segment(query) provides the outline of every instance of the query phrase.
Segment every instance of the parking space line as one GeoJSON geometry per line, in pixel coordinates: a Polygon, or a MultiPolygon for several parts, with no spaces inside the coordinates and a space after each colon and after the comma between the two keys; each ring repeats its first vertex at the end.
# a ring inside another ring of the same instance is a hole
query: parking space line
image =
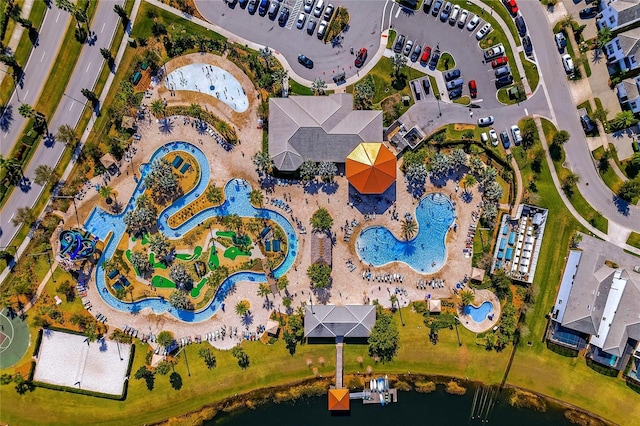
{"type": "Polygon", "coordinates": [[[399,7],[395,15],[395,18],[399,18],[398,17],[401,11],[401,7],[400,9],[399,7]]]}
{"type": "MultiPolygon", "coordinates": [[[[296,0],[296,1],[292,8],[291,7],[291,11],[288,22],[285,26],[285,28],[290,29],[292,29],[294,23],[297,22],[298,16],[302,7],[303,0],[296,0]]],[[[305,22],[306,24],[306,19],[305,22]]]]}

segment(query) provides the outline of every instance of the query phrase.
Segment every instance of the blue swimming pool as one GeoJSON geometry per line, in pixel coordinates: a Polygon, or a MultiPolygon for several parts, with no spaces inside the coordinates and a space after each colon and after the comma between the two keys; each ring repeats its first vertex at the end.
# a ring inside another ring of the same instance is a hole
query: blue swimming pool
{"type": "MultiPolygon", "coordinates": [[[[201,177],[194,188],[160,213],[157,227],[170,239],[180,238],[203,221],[212,217],[236,213],[242,217],[255,217],[271,219],[281,226],[288,239],[288,247],[284,261],[272,271],[276,279],[285,274],[293,264],[298,251],[298,243],[294,228],[288,220],[278,212],[266,209],[255,209],[249,201],[249,194],[253,188],[243,179],[231,179],[224,187],[226,199],[222,205],[204,210],[193,216],[176,228],[171,228],[167,222],[170,217],[205,191],[210,180],[210,166],[205,154],[194,145],[184,142],[172,142],[158,149],[141,169],[142,177],[126,207],[120,215],[112,215],[99,208],[94,208],[85,223],[84,228],[100,239],[104,241],[111,235],[104,250],[99,263],[113,256],[126,227],[122,219],[123,215],[134,208],[137,197],[141,195],[144,189],[143,182],[150,169],[149,164],[171,151],[182,151],[193,155],[200,165],[201,177]]],[[[221,284],[210,304],[197,312],[176,309],[162,298],[148,298],[133,303],[120,300],[113,296],[107,289],[104,270],[101,266],[96,269],[96,286],[104,300],[114,308],[124,311],[137,312],[145,308],[150,308],[157,314],[168,312],[178,319],[190,322],[204,321],[212,317],[222,304],[227,294],[238,282],[245,281],[258,283],[266,282],[266,274],[244,271],[232,274],[221,284]]]]}
{"type": "Polygon", "coordinates": [[[446,235],[456,216],[454,207],[449,198],[439,193],[432,193],[424,197],[419,203],[415,212],[418,228],[415,238],[409,241],[399,240],[385,227],[379,226],[374,226],[364,229],[359,235],[356,241],[356,249],[358,254],[363,261],[374,266],[381,266],[396,261],[406,263],[417,272],[426,274],[433,273],[440,269],[444,264],[447,254],[445,242],[446,235]]]}
{"type": "Polygon", "coordinates": [[[493,310],[493,304],[489,301],[485,301],[478,307],[472,306],[474,305],[469,305],[465,306],[464,311],[465,314],[470,315],[473,320],[478,323],[484,321],[487,317],[493,310]]]}

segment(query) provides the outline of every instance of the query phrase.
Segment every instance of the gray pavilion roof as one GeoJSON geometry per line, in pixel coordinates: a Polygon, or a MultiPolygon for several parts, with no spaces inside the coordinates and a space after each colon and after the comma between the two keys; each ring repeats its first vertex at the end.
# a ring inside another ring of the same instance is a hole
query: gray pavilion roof
{"type": "Polygon", "coordinates": [[[307,158],[317,162],[326,161],[340,163],[344,162],[347,155],[360,143],[382,141],[382,112],[353,110],[353,95],[343,93],[326,96],[293,96],[286,98],[269,98],[269,153],[277,169],[284,171],[295,171],[307,158]]]}
{"type": "Polygon", "coordinates": [[[618,12],[618,20],[617,18],[618,27],[624,26],[639,19],[640,19],[640,0],[618,0],[611,3],[610,2],[610,6],[618,12]]]}
{"type": "Polygon", "coordinates": [[[305,311],[304,323],[305,337],[320,338],[364,338],[369,337],[376,320],[376,310],[374,305],[348,305],[344,306],[326,305],[307,305],[305,311]]]}
{"type": "Polygon", "coordinates": [[[636,28],[621,33],[617,36],[620,43],[621,48],[625,56],[634,56],[640,47],[640,28],[636,28]]]}

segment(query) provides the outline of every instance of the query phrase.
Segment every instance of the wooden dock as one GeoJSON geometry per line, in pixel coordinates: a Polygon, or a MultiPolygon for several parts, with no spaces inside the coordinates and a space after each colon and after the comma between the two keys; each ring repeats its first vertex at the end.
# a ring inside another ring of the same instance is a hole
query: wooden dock
{"type": "Polygon", "coordinates": [[[394,403],[398,402],[398,398],[397,389],[392,388],[387,392],[380,393],[376,392],[370,392],[369,390],[365,390],[365,393],[368,394],[369,398],[363,399],[363,404],[381,404],[381,398],[385,398],[385,404],[390,403],[394,403]]]}

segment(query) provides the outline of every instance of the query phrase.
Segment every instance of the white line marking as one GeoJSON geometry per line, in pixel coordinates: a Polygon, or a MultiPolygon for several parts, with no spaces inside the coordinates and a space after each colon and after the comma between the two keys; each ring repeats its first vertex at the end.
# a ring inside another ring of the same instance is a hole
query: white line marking
{"type": "Polygon", "coordinates": [[[40,62],[42,62],[46,54],[46,50],[44,53],[43,51],[43,54],[41,58],[40,62]]]}
{"type": "Polygon", "coordinates": [[[75,102],[73,101],[72,100],[69,110],[70,112],[73,107],[75,102]]]}
{"type": "Polygon", "coordinates": [[[87,67],[85,72],[89,72],[88,71],[91,65],[91,63],[89,63],[87,67]]]}
{"type": "Polygon", "coordinates": [[[401,8],[399,7],[395,15],[395,18],[399,18],[398,17],[401,11],[401,8]]]}
{"type": "Polygon", "coordinates": [[[106,23],[103,23],[102,29],[101,30],[101,34],[103,32],[105,27],[106,23]]]}
{"type": "Polygon", "coordinates": [[[26,90],[24,97],[25,101],[28,96],[29,90],[26,90]]]}
{"type": "Polygon", "coordinates": [[[60,16],[61,12],[59,11],[55,21],[57,23],[60,16]]]}
{"type": "Polygon", "coordinates": [[[527,108],[524,109],[525,115],[526,116],[530,115],[529,114],[527,108]]]}

